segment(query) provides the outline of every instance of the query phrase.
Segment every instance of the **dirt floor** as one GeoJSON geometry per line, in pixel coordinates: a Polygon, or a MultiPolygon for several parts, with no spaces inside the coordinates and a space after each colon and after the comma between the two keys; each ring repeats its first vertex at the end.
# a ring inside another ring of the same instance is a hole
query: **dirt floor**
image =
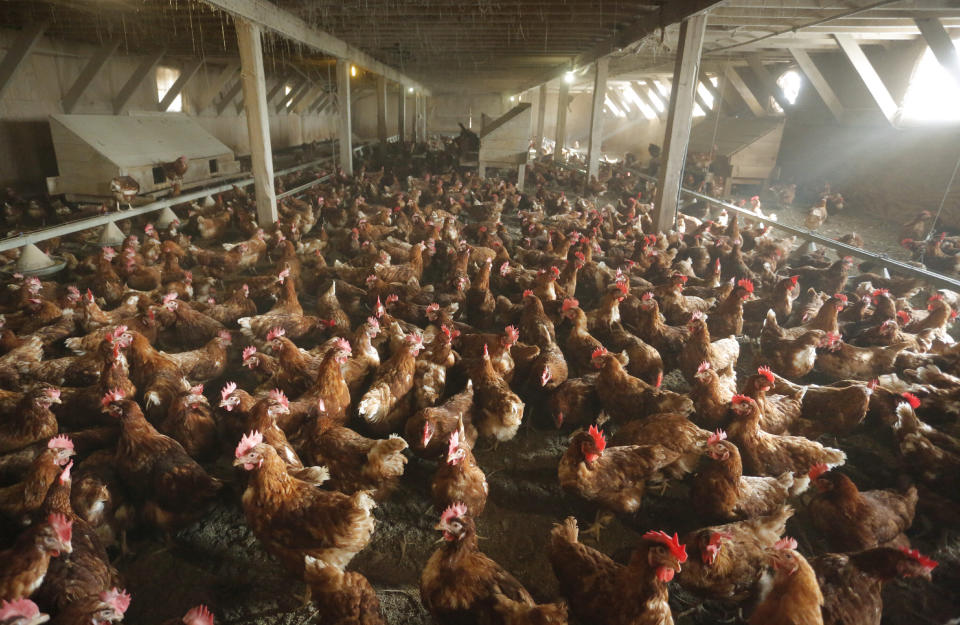
{"type": "MultiPolygon", "coordinates": [[[[151,624],[182,615],[188,607],[203,601],[212,607],[220,624],[290,625],[322,622],[313,607],[302,605],[303,584],[290,577],[267,555],[248,529],[239,504],[243,478],[224,461],[213,472],[232,484],[203,520],[177,534],[169,545],[153,536],[131,537],[133,553],[118,562],[134,598],[127,621],[151,624]]],[[[551,526],[569,515],[576,515],[582,528],[593,522],[596,508],[559,490],[556,467],[569,435],[545,426],[522,427],[516,439],[489,451],[483,442],[475,455],[488,478],[491,493],[485,512],[477,523],[481,549],[524,583],[538,601],[557,600],[557,586],[545,550],[551,526]]],[[[365,574],[377,589],[387,622],[416,625],[432,622],[419,602],[418,584],[421,569],[437,545],[436,514],[429,502],[429,487],[436,464],[411,457],[399,490],[376,510],[378,525],[370,546],[355,558],[350,567],[365,574]]],[[[943,624],[960,615],[960,515],[956,504],[926,500],[910,533],[915,546],[941,563],[930,583],[914,581],[889,583],[885,591],[884,624],[943,624]]],[[[636,517],[615,519],[601,532],[599,543],[583,540],[623,562],[644,531],[655,529],[684,532],[702,525],[690,515],[686,486],[677,483],[662,497],[650,496],[636,517]]],[[[889,442],[866,430],[847,439],[822,441],[842,447],[850,456],[846,468],[862,489],[895,485],[904,475],[889,442]]],[[[892,225],[850,213],[831,218],[821,231],[835,237],[856,230],[871,249],[902,255],[892,225]]],[[[700,601],[672,583],[671,602],[678,624],[741,623],[737,609],[700,601]]],[[[804,554],[823,553],[825,545],[806,520],[801,502],[788,525],[788,534],[796,537],[804,554]]],[[[803,210],[779,210],[779,218],[786,223],[802,223],[803,210]]],[[[751,371],[751,345],[744,342],[740,368],[744,375],[751,371]]],[[[682,392],[687,385],[676,371],[665,379],[665,386],[682,392]]],[[[536,406],[528,406],[527,424],[546,422],[536,406]]]]}

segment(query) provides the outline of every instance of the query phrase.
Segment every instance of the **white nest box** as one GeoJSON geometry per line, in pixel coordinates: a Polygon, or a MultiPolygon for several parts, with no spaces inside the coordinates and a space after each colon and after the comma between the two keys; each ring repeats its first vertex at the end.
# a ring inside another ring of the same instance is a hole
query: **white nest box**
{"type": "Polygon", "coordinates": [[[530,144],[530,133],[532,118],[532,107],[530,103],[520,103],[495,120],[485,123],[480,135],[480,147],[478,156],[479,168],[479,176],[484,177],[487,166],[509,168],[518,167],[518,188],[522,189],[526,164],[529,158],[530,144]]]}
{"type": "Polygon", "coordinates": [[[188,159],[188,168],[180,186],[185,189],[208,182],[213,178],[239,173],[240,165],[232,151],[191,118],[181,115],[58,115],[50,115],[50,127],[60,175],[47,178],[48,191],[52,194],[66,194],[69,199],[112,197],[109,181],[118,176],[130,176],[140,184],[140,195],[166,191],[174,185],[164,174],[162,164],[184,156],[188,159]]]}

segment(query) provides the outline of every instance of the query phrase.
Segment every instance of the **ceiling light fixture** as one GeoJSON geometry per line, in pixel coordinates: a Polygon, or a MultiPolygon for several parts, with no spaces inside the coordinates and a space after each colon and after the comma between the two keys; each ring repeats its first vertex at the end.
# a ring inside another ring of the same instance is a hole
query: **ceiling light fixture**
{"type": "Polygon", "coordinates": [[[574,83],[574,73],[571,69],[571,71],[567,71],[564,75],[563,79],[565,83],[570,84],[574,83]]]}
{"type": "Polygon", "coordinates": [[[357,71],[356,66],[352,65],[351,64],[350,73],[352,77],[356,77],[357,73],[357,71]]]}

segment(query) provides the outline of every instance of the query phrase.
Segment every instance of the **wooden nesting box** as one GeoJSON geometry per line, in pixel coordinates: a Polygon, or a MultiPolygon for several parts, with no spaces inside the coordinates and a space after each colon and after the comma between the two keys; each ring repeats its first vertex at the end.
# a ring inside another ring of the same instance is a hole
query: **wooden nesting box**
{"type": "Polygon", "coordinates": [[[529,157],[531,123],[532,119],[532,107],[530,103],[520,103],[495,120],[484,125],[480,134],[480,146],[478,158],[480,176],[484,178],[486,167],[518,167],[518,188],[522,188],[525,174],[525,166],[529,157]]]}
{"type": "Polygon", "coordinates": [[[724,193],[729,195],[732,184],[748,184],[767,185],[776,166],[785,120],[774,118],[740,119],[736,118],[723,118],[718,124],[712,119],[703,120],[692,129],[688,152],[709,152],[716,145],[716,152],[711,170],[726,179],[724,193]]]}
{"type": "Polygon", "coordinates": [[[50,127],[60,175],[46,179],[50,194],[66,194],[69,199],[111,197],[110,182],[114,177],[126,175],[138,180],[141,194],[151,194],[168,190],[173,184],[165,178],[162,164],[186,155],[189,165],[181,185],[185,189],[205,183],[211,179],[240,172],[240,164],[231,150],[192,119],[181,115],[58,115],[50,116],[50,127]]]}

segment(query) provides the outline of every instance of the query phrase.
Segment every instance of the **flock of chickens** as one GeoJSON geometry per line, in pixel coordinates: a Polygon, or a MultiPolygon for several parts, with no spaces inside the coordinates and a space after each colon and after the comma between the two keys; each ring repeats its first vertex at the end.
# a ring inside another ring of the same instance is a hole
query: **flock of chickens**
{"type": "MultiPolygon", "coordinates": [[[[749,624],[880,624],[882,584],[898,577],[930,578],[938,563],[911,547],[907,536],[920,498],[957,505],[960,441],[955,437],[960,400],[960,351],[949,334],[958,295],[930,291],[916,279],[853,271],[852,258],[831,259],[759,225],[722,214],[718,221],[683,217],[679,232],[654,233],[644,199],[649,191],[625,170],[607,170],[603,200],[575,199],[547,188],[564,175],[542,161],[532,168],[537,187],[524,195],[508,182],[446,171],[405,177],[384,170],[334,178],[280,204],[279,224],[259,229],[252,200],[240,189],[178,210],[181,219],[162,231],[142,218],[127,220],[124,245],[75,256],[62,241],[51,246],[71,261],[56,283],[16,275],[1,295],[0,414],[0,625],[120,623],[132,599],[108,554],[126,550],[125,533],[145,526],[168,536],[202,517],[215,498],[237,500],[254,535],[294,578],[303,580],[322,623],[383,624],[377,595],[363,574],[346,569],[378,529],[374,511],[396,488],[412,455],[437,466],[430,490],[440,544],[420,575],[421,602],[437,623],[562,624],[671,624],[669,589],[675,583],[703,598],[742,608],[749,624]],[[646,501],[673,489],[689,490],[692,528],[646,527],[628,560],[620,562],[580,541],[575,518],[560,519],[543,542],[563,597],[538,605],[520,581],[481,551],[477,536],[489,490],[475,444],[511,454],[511,440],[533,412],[571,437],[556,469],[563,490],[596,506],[598,533],[610,513],[631,519],[646,501]],[[865,430],[900,457],[905,479],[886,490],[860,491],[844,470],[843,441],[865,430]],[[802,553],[785,528],[796,507],[806,507],[832,552],[802,553]]],[[[187,625],[213,625],[211,610],[197,605],[181,619],[187,625]]],[[[390,157],[397,173],[411,168],[408,147],[398,145],[390,157]]]]}

